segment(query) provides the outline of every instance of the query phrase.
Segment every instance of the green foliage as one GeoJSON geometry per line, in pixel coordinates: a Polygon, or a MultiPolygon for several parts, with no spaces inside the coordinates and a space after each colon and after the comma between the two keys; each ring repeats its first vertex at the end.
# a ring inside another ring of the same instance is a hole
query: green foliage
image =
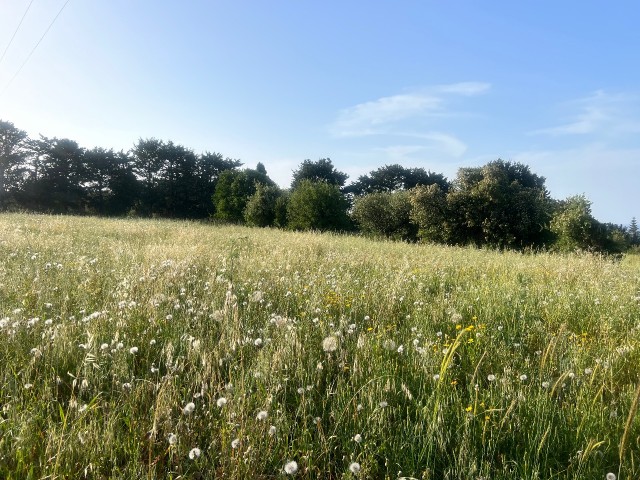
{"type": "Polygon", "coordinates": [[[629,238],[630,244],[634,246],[639,245],[640,245],[640,237],[637,222],[635,217],[633,217],[630,224],[628,232],[629,234],[629,238]]]}
{"type": "Polygon", "coordinates": [[[560,251],[589,250],[593,249],[596,245],[593,233],[595,220],[591,214],[591,202],[583,195],[577,195],[568,198],[560,203],[551,221],[551,230],[556,236],[554,248],[560,251]]]}
{"type": "Polygon", "coordinates": [[[214,218],[232,223],[242,223],[245,219],[245,210],[251,196],[255,194],[258,185],[261,184],[265,186],[275,186],[274,182],[265,173],[256,170],[248,169],[241,171],[231,170],[223,171],[218,180],[212,200],[215,208],[214,218]]]}
{"type": "Polygon", "coordinates": [[[0,120],[0,210],[8,204],[9,198],[8,192],[18,189],[23,177],[28,137],[26,132],[15,127],[13,123],[0,120]]]}
{"type": "Polygon", "coordinates": [[[315,162],[308,159],[304,160],[298,168],[293,173],[291,188],[295,190],[304,180],[308,180],[312,182],[323,182],[340,187],[344,185],[348,177],[346,173],[338,171],[333,165],[331,159],[327,158],[322,158],[315,162]]]}
{"type": "Polygon", "coordinates": [[[455,188],[447,197],[450,211],[459,217],[458,224],[461,228],[453,243],[483,245],[500,248],[522,248],[542,245],[550,239],[547,234],[551,210],[551,202],[544,184],[546,179],[533,174],[526,165],[498,160],[481,167],[460,169],[455,183],[455,188]]]}
{"type": "Polygon", "coordinates": [[[363,233],[370,235],[399,240],[405,240],[412,241],[416,240],[417,228],[411,221],[410,214],[412,206],[410,200],[410,195],[408,191],[398,191],[396,192],[382,192],[372,193],[356,198],[352,212],[352,216],[363,233]]]}
{"type": "Polygon", "coordinates": [[[386,165],[376,170],[372,171],[367,175],[360,176],[357,181],[348,186],[344,189],[345,193],[349,193],[357,196],[375,192],[390,192],[400,190],[408,190],[420,185],[426,185],[437,184],[444,192],[448,191],[450,184],[443,175],[424,170],[423,168],[406,168],[397,164],[386,165]]]}
{"type": "MultiPolygon", "coordinates": [[[[244,217],[247,225],[261,227],[276,226],[278,200],[282,195],[281,190],[276,186],[267,186],[259,182],[256,187],[256,191],[248,199],[244,213],[244,217]]],[[[279,222],[282,219],[278,218],[279,222]]]]}
{"type": "Polygon", "coordinates": [[[436,183],[428,186],[420,186],[416,187],[410,191],[411,212],[410,215],[411,220],[419,227],[418,235],[421,240],[432,243],[450,243],[454,237],[451,233],[451,217],[453,213],[449,211],[446,195],[436,183]]]}
{"type": "Polygon", "coordinates": [[[295,230],[327,230],[342,231],[350,229],[350,221],[347,213],[348,203],[336,185],[321,181],[313,181],[306,179],[299,182],[296,188],[292,190],[287,206],[288,227],[295,230]]]}

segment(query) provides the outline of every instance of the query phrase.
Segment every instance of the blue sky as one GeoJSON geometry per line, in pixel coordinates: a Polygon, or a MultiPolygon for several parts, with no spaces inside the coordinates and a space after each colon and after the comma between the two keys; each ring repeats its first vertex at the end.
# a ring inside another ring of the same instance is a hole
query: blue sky
{"type": "MultiPolygon", "coordinates": [[[[19,69],[66,0],[34,0],[0,66],[0,116],[31,134],[72,138],[85,147],[99,146],[127,150],[140,138],[155,137],[183,144],[197,152],[214,151],[243,161],[247,167],[262,161],[273,179],[287,187],[292,171],[302,160],[328,157],[352,179],[391,162],[423,168],[454,178],[458,168],[481,165],[498,158],[526,163],[536,173],[543,176],[554,199],[584,193],[592,202],[593,214],[601,221],[628,224],[632,216],[640,217],[640,128],[640,4],[636,1],[601,2],[589,1],[464,1],[394,0],[344,1],[110,0],[104,3],[70,0],[29,60],[19,69]]],[[[31,0],[4,0],[0,5],[0,53],[4,50],[31,0]]]]}

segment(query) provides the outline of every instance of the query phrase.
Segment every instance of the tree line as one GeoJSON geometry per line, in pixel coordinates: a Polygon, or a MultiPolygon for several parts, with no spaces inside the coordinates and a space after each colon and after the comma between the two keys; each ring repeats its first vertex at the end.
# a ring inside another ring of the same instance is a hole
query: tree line
{"type": "Polygon", "coordinates": [[[72,140],[44,137],[33,139],[9,122],[0,120],[0,209],[72,214],[208,219],[254,226],[309,230],[357,231],[378,238],[507,249],[550,249],[562,251],[581,250],[619,252],[638,247],[640,240],[635,217],[628,227],[600,222],[593,217],[589,200],[583,194],[555,201],[545,187],[545,179],[531,172],[528,166],[498,159],[479,167],[461,168],[453,180],[421,168],[407,168],[400,165],[385,165],[347,184],[348,175],[337,170],[330,159],[304,160],[294,172],[290,188],[282,189],[268,176],[265,166],[259,163],[255,169],[243,168],[240,160],[209,152],[199,154],[181,145],[153,138],[141,139],[127,152],[101,148],[85,149],[72,140]]]}

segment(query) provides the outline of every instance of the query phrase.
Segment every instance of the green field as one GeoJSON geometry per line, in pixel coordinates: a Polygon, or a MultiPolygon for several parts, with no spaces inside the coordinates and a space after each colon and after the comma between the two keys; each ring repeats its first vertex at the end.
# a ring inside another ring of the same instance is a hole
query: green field
{"type": "Polygon", "coordinates": [[[361,238],[154,220],[112,220],[11,214],[0,217],[0,479],[49,478],[262,478],[571,479],[640,478],[640,261],[632,256],[617,260],[588,255],[535,255],[369,241],[361,238]]]}

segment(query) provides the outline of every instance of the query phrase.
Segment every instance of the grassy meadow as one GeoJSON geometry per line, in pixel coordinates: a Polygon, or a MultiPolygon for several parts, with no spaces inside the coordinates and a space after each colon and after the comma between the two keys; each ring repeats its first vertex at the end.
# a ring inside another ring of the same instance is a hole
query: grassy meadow
{"type": "Polygon", "coordinates": [[[360,238],[167,221],[102,219],[0,214],[0,479],[216,478],[437,479],[640,479],[640,260],[631,256],[618,261],[591,255],[534,255],[372,241],[360,238]]]}

